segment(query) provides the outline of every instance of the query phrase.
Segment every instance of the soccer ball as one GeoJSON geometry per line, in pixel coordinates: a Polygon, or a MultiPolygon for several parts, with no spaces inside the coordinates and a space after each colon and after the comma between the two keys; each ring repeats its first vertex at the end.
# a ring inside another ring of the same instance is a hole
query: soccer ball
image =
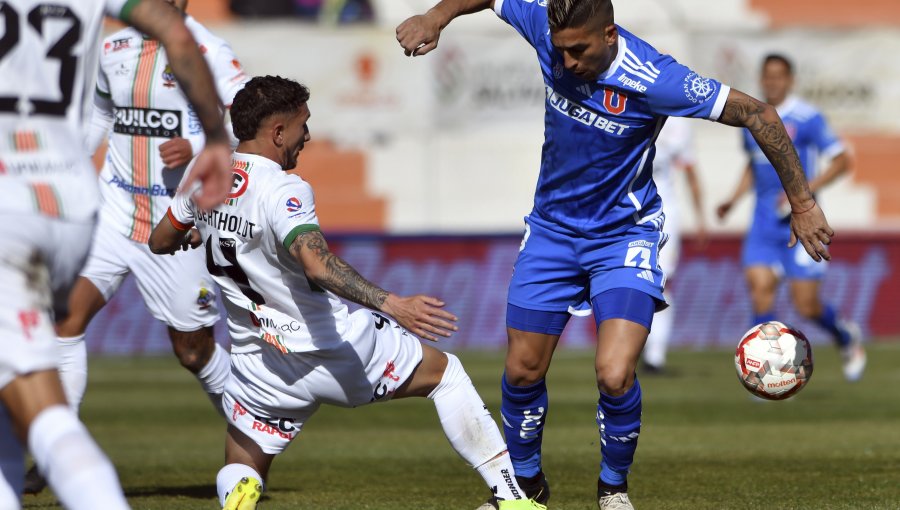
{"type": "Polygon", "coordinates": [[[739,379],[746,389],[755,395],[768,400],[781,400],[793,396],[807,384],[813,372],[813,358],[810,343],[802,333],[779,322],[773,321],[760,324],[750,329],[743,337],[735,352],[735,365],[739,379]]]}

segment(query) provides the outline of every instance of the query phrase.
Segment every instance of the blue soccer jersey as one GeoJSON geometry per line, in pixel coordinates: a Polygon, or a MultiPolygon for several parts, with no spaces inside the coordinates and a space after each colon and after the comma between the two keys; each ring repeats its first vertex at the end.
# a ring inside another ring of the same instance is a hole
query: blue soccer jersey
{"type": "MultiPolygon", "coordinates": [[[[789,97],[777,110],[796,148],[807,178],[811,180],[816,175],[819,157],[833,157],[845,151],[844,146],[829,127],[821,113],[813,106],[795,97],[789,97]]],[[[776,171],[757,144],[748,130],[743,130],[743,143],[749,157],[754,179],[756,203],[752,230],[781,238],[789,236],[789,221],[784,212],[779,210],[780,201],[784,194],[781,183],[776,171]]]]}
{"type": "Polygon", "coordinates": [[[662,205],[652,178],[652,164],[655,153],[654,142],[668,115],[717,120],[722,111],[730,89],[714,80],[700,76],[619,26],[618,53],[610,68],[595,81],[586,81],[565,70],[562,56],[551,43],[545,0],[495,0],[494,9],[499,16],[511,25],[536,49],[546,88],[545,138],[533,213],[563,231],[594,237],[621,232],[635,225],[657,220],[662,216],[662,205]]]}

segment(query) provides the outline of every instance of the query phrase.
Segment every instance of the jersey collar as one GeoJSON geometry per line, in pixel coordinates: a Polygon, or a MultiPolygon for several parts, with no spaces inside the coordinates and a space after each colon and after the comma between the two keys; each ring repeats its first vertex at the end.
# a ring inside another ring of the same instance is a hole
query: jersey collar
{"type": "Polygon", "coordinates": [[[268,167],[276,170],[283,171],[282,167],[276,162],[266,157],[253,154],[243,153],[235,151],[233,154],[233,159],[257,164],[261,166],[268,167]]]}

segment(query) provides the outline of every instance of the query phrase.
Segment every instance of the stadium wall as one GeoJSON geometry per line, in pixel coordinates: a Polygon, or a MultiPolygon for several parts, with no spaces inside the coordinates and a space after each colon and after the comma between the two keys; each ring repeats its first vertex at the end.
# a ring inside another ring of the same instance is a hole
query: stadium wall
{"type": "MultiPolygon", "coordinates": [[[[449,350],[480,349],[502,349],[506,346],[505,327],[506,290],[520,243],[519,235],[417,237],[387,236],[329,236],[331,247],[367,277],[392,291],[402,294],[425,293],[441,297],[460,319],[460,330],[453,338],[440,342],[439,346],[449,350]]],[[[685,348],[731,348],[750,324],[750,305],[739,262],[740,240],[735,236],[717,236],[703,250],[691,239],[686,240],[682,260],[670,283],[677,314],[672,345],[685,348]]],[[[900,274],[894,268],[900,267],[900,234],[845,236],[833,248],[835,258],[824,282],[824,295],[844,316],[860,322],[865,332],[880,340],[900,333],[900,274]]],[[[94,353],[111,354],[163,353],[170,350],[164,326],[148,315],[133,280],[129,277],[114,298],[90,325],[87,335],[88,348],[94,353]]],[[[593,344],[593,318],[573,318],[561,343],[568,348],[590,348],[593,344]]],[[[791,311],[779,319],[798,326],[817,344],[827,344],[827,335],[814,324],[801,320],[791,311]]],[[[792,310],[784,287],[778,295],[776,310],[792,310]]],[[[228,343],[224,320],[215,327],[219,342],[228,343]]]]}

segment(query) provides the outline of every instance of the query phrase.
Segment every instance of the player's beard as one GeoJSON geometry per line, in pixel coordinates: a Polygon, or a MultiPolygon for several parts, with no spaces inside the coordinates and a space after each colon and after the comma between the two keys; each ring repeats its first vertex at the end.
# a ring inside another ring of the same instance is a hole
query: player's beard
{"type": "Polygon", "coordinates": [[[285,158],[286,162],[284,169],[291,169],[296,168],[298,160],[299,154],[303,147],[303,141],[299,145],[292,150],[288,151],[285,158]]]}

